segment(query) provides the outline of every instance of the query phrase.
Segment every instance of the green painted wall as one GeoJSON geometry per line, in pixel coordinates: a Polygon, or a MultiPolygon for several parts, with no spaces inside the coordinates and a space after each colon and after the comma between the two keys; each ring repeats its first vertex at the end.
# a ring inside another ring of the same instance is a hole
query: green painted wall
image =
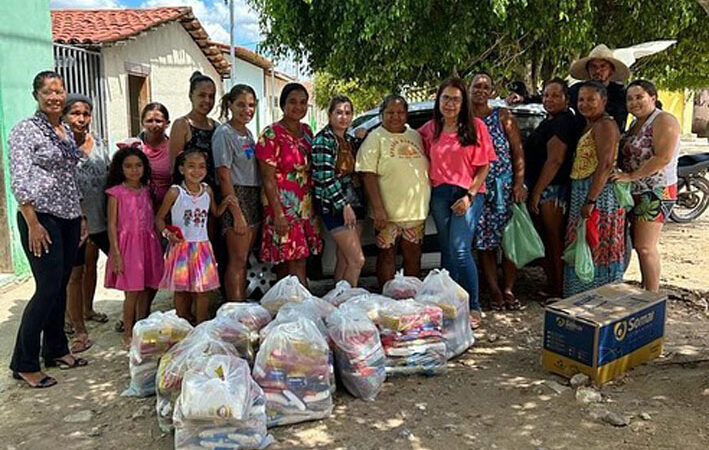
{"type": "Polygon", "coordinates": [[[17,208],[9,186],[10,182],[7,149],[7,139],[13,126],[22,119],[31,115],[35,109],[36,104],[31,95],[31,85],[34,75],[41,70],[50,70],[54,67],[53,58],[49,0],[0,0],[0,76],[0,137],[2,141],[2,165],[4,169],[5,198],[0,198],[0,202],[7,202],[7,208],[11,237],[12,266],[16,275],[24,275],[30,271],[20,245],[15,219],[17,208]]]}

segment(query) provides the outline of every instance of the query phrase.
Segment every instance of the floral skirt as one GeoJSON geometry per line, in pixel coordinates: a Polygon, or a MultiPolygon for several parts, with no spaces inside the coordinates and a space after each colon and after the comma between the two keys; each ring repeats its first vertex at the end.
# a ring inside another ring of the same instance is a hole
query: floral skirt
{"type": "Polygon", "coordinates": [[[181,292],[208,292],[219,287],[219,283],[216,260],[213,253],[212,247],[209,241],[191,242],[183,241],[175,244],[170,244],[165,259],[163,278],[160,283],[160,288],[181,292]]]}
{"type": "Polygon", "coordinates": [[[485,196],[481,216],[476,228],[474,242],[474,247],[479,250],[494,250],[500,247],[503,229],[511,217],[512,195],[512,173],[504,173],[499,176],[494,176],[488,175],[486,182],[486,193],[477,195],[485,196]]]}
{"type": "MultiPolygon", "coordinates": [[[[624,209],[619,206],[614,192],[613,183],[607,182],[596,202],[596,208],[600,213],[598,226],[600,239],[599,245],[592,252],[595,271],[594,279],[588,283],[581,281],[577,276],[573,266],[564,265],[564,274],[563,293],[566,297],[607,284],[622,281],[624,271],[625,233],[625,224],[626,218],[624,209]]],[[[581,219],[580,211],[586,202],[588,193],[592,182],[592,177],[580,180],[572,180],[568,222],[566,232],[565,247],[576,239],[576,227],[581,219]]]]}
{"type": "Polygon", "coordinates": [[[260,259],[265,262],[271,262],[276,264],[288,261],[303,259],[311,255],[315,255],[320,253],[322,249],[322,242],[319,224],[317,218],[293,220],[289,218],[289,230],[287,234],[282,236],[276,233],[273,223],[273,217],[267,213],[266,215],[262,229],[262,237],[260,255],[260,259]]]}

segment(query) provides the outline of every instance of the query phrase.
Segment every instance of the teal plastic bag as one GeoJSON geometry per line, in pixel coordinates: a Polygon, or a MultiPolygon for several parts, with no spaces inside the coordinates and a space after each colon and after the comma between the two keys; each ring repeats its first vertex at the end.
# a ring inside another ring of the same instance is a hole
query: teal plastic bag
{"type": "Polygon", "coordinates": [[[515,264],[517,268],[521,268],[530,262],[545,255],[544,245],[533,224],[530,216],[525,204],[512,204],[512,215],[509,221],[504,228],[502,238],[502,246],[507,258],[515,264]]]}
{"type": "Polygon", "coordinates": [[[586,219],[581,219],[576,228],[576,239],[565,248],[563,255],[563,259],[566,264],[574,267],[577,277],[582,281],[586,283],[593,281],[595,274],[595,269],[591,249],[586,240],[586,219]]]}
{"type": "Polygon", "coordinates": [[[615,195],[620,207],[626,210],[631,210],[634,206],[634,201],[631,192],[631,182],[615,182],[614,185],[614,191],[615,195]]]}

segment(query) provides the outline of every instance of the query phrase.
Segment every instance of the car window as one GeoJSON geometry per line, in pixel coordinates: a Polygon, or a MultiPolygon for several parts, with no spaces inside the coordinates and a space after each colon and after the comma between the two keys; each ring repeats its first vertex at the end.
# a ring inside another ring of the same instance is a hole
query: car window
{"type": "Polygon", "coordinates": [[[407,122],[411,128],[416,129],[420,128],[424,124],[431,119],[433,115],[432,110],[425,110],[423,111],[417,111],[409,113],[407,122]]]}
{"type": "Polygon", "coordinates": [[[376,112],[370,114],[365,114],[358,117],[354,119],[351,125],[351,129],[355,129],[372,118],[377,116],[376,112]]]}

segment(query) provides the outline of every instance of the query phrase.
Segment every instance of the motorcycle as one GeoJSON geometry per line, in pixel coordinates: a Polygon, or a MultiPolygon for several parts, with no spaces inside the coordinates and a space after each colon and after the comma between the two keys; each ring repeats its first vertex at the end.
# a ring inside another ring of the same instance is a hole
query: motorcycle
{"type": "Polygon", "coordinates": [[[709,152],[699,153],[700,154],[685,155],[680,157],[678,163],[678,196],[676,204],[672,210],[669,217],[673,222],[680,223],[687,223],[696,219],[702,215],[709,205],[709,180],[707,180],[706,175],[709,170],[709,152]]]}

